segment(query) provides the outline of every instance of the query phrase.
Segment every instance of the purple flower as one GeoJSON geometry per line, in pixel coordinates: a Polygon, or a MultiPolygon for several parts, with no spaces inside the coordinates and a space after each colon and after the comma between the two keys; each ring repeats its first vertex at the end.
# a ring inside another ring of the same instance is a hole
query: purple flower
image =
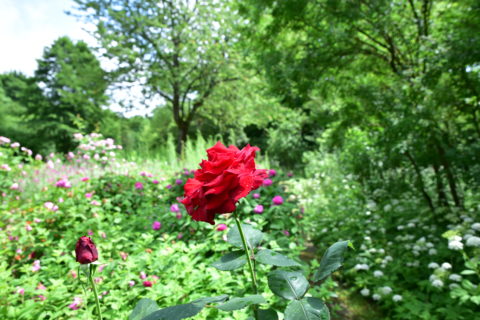
{"type": "Polygon", "coordinates": [[[263,186],[267,187],[268,186],[272,185],[273,181],[272,183],[272,180],[267,178],[267,180],[266,178],[263,182],[263,186]]]}
{"type": "Polygon", "coordinates": [[[167,189],[171,189],[172,187],[172,185],[170,184],[166,186],[167,189]]]}
{"type": "Polygon", "coordinates": [[[140,182],[136,182],[135,185],[135,189],[142,190],[143,188],[143,184],[140,182]]]}
{"type": "Polygon", "coordinates": [[[64,188],[71,188],[72,185],[71,184],[66,178],[61,178],[63,179],[58,180],[55,185],[57,186],[55,187],[64,188]]]}
{"type": "Polygon", "coordinates": [[[162,225],[161,222],[157,221],[155,221],[154,223],[153,221],[152,228],[154,230],[158,230],[160,229],[162,225]]]}
{"type": "Polygon", "coordinates": [[[293,173],[292,172],[288,172],[287,175],[289,177],[293,177],[293,173]]]}
{"type": "Polygon", "coordinates": [[[74,302],[67,307],[71,309],[72,310],[76,310],[80,308],[80,304],[82,303],[82,299],[79,297],[74,297],[74,302]]]}
{"type": "Polygon", "coordinates": [[[271,178],[272,177],[276,176],[277,172],[275,171],[277,170],[271,169],[269,171],[268,169],[268,174],[271,178]]]}
{"type": "Polygon", "coordinates": [[[290,236],[290,232],[288,230],[284,230],[282,231],[285,236],[290,236]]]}
{"type": "Polygon", "coordinates": [[[257,205],[254,209],[254,213],[260,214],[263,213],[264,208],[263,205],[257,205]]]}
{"type": "Polygon", "coordinates": [[[176,179],[175,182],[177,185],[182,185],[183,184],[183,180],[181,179],[176,179]]]}
{"type": "Polygon", "coordinates": [[[153,180],[152,183],[155,184],[159,184],[159,181],[157,180],[153,180]]]}
{"type": "Polygon", "coordinates": [[[182,239],[183,237],[183,233],[179,233],[177,236],[177,239],[182,239]]]}
{"type": "Polygon", "coordinates": [[[273,204],[276,205],[282,205],[283,203],[284,202],[282,197],[278,195],[276,196],[272,199],[273,204]]]}
{"type": "Polygon", "coordinates": [[[32,267],[32,272],[35,272],[40,270],[41,268],[40,264],[40,260],[35,260],[32,267]]]}
{"type": "Polygon", "coordinates": [[[170,210],[171,212],[178,213],[180,210],[179,206],[177,205],[179,204],[172,204],[170,208],[170,210]]]}
{"type": "Polygon", "coordinates": [[[260,198],[260,194],[258,193],[254,193],[252,197],[255,199],[256,199],[260,198]]]}

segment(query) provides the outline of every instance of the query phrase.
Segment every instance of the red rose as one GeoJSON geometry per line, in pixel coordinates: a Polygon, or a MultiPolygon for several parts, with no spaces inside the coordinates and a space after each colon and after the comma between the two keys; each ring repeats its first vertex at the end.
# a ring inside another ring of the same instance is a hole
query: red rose
{"type": "Polygon", "coordinates": [[[214,225],[214,220],[215,214],[230,213],[235,210],[237,201],[262,185],[263,180],[268,176],[265,170],[257,170],[255,167],[255,153],[259,148],[248,145],[241,150],[232,145],[227,148],[219,141],[215,146],[207,150],[208,160],[204,160],[200,163],[201,169],[195,171],[193,179],[189,179],[184,186],[184,198],[182,202],[193,219],[197,221],[204,221],[214,225]]]}
{"type": "Polygon", "coordinates": [[[78,240],[75,250],[76,254],[76,261],[82,264],[86,264],[91,263],[97,260],[98,258],[98,252],[93,242],[89,237],[83,236],[78,240]]]}

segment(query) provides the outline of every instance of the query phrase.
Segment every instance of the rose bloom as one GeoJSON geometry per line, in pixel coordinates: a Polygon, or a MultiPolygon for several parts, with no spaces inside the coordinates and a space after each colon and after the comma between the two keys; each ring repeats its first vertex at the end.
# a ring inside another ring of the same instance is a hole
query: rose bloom
{"type": "Polygon", "coordinates": [[[75,250],[76,256],[76,261],[82,264],[88,264],[98,260],[98,252],[96,247],[92,240],[88,237],[84,236],[81,236],[77,242],[75,250]]]}
{"type": "Polygon", "coordinates": [[[195,221],[204,221],[215,225],[214,219],[216,214],[229,213],[235,211],[238,200],[246,196],[253,190],[259,188],[267,175],[265,170],[258,170],[255,166],[255,154],[259,148],[248,145],[241,150],[232,145],[227,148],[220,141],[215,146],[207,150],[208,160],[203,160],[200,164],[201,169],[195,171],[194,178],[189,179],[184,186],[184,199],[181,201],[185,206],[189,214],[195,221]]]}

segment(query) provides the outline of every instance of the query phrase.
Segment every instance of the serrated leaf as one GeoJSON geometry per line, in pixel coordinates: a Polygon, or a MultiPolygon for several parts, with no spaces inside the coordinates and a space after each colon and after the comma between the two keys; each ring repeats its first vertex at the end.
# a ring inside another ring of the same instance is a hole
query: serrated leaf
{"type": "Polygon", "coordinates": [[[321,299],[309,297],[296,301],[290,302],[285,311],[285,320],[330,320],[330,314],[328,309],[321,299]]]}
{"type": "Polygon", "coordinates": [[[189,303],[165,308],[160,310],[158,310],[143,318],[142,320],[179,320],[191,317],[201,312],[205,305],[211,303],[224,301],[228,296],[226,295],[221,295],[221,296],[201,298],[193,301],[189,303]]]}
{"type": "Polygon", "coordinates": [[[271,250],[267,249],[263,249],[258,252],[255,256],[255,260],[261,263],[269,265],[280,266],[284,267],[301,266],[299,263],[281,254],[271,250]]]}
{"type": "MultiPolygon", "coordinates": [[[[260,231],[247,224],[241,224],[242,229],[244,233],[248,247],[252,249],[259,245],[263,238],[263,233],[260,231]]],[[[239,248],[243,248],[243,244],[240,233],[238,229],[237,225],[236,225],[230,229],[227,235],[227,241],[231,244],[239,248]]]]}
{"type": "Polygon", "coordinates": [[[157,304],[156,302],[152,300],[147,298],[142,298],[144,299],[139,300],[136,305],[134,309],[130,315],[128,319],[131,320],[140,320],[146,316],[154,312],[159,309],[157,304]]]}
{"type": "Polygon", "coordinates": [[[249,295],[251,296],[241,297],[242,298],[237,297],[233,298],[226,302],[220,305],[216,306],[216,308],[217,308],[224,311],[230,311],[242,309],[250,305],[255,304],[259,304],[266,303],[266,300],[260,295],[249,295]]]}
{"type": "Polygon", "coordinates": [[[227,271],[237,269],[245,265],[247,261],[246,262],[246,257],[244,252],[242,251],[235,251],[227,254],[223,256],[218,260],[213,263],[212,262],[212,266],[222,271],[227,271]]]}
{"type": "Polygon", "coordinates": [[[349,245],[349,241],[343,241],[335,243],[327,249],[320,262],[320,265],[313,277],[313,281],[319,281],[324,279],[332,273],[342,266],[343,260],[343,255],[349,245]]]}
{"type": "Polygon", "coordinates": [[[280,270],[276,270],[268,273],[268,284],[273,293],[288,300],[301,299],[309,287],[309,283],[305,277],[302,273],[297,271],[291,272],[280,270]]]}

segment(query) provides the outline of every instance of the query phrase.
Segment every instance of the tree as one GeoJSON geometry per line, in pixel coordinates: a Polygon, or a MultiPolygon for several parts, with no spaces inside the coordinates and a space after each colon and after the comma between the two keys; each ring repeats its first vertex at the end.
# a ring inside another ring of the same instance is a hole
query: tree
{"type": "Polygon", "coordinates": [[[118,66],[115,72],[118,82],[139,82],[144,86],[145,96],[161,96],[172,111],[173,118],[178,129],[177,151],[181,152],[182,146],[186,140],[192,120],[219,83],[235,79],[229,69],[230,56],[228,49],[236,40],[232,33],[232,15],[222,2],[198,0],[184,0],[180,1],[166,0],[155,1],[151,0],[101,0],[97,1],[77,0],[78,8],[84,17],[96,25],[96,34],[107,57],[114,59],[118,66]]]}
{"type": "Polygon", "coordinates": [[[67,37],[61,37],[54,42],[51,47],[45,48],[42,59],[38,59],[38,67],[35,73],[35,78],[43,90],[43,94],[48,103],[31,107],[32,118],[31,123],[37,129],[40,136],[47,140],[54,141],[58,151],[70,151],[74,146],[72,134],[79,131],[88,132],[98,129],[101,119],[102,107],[108,100],[105,91],[108,85],[105,71],[100,67],[100,63],[84,41],[74,43],[67,37]]]}

